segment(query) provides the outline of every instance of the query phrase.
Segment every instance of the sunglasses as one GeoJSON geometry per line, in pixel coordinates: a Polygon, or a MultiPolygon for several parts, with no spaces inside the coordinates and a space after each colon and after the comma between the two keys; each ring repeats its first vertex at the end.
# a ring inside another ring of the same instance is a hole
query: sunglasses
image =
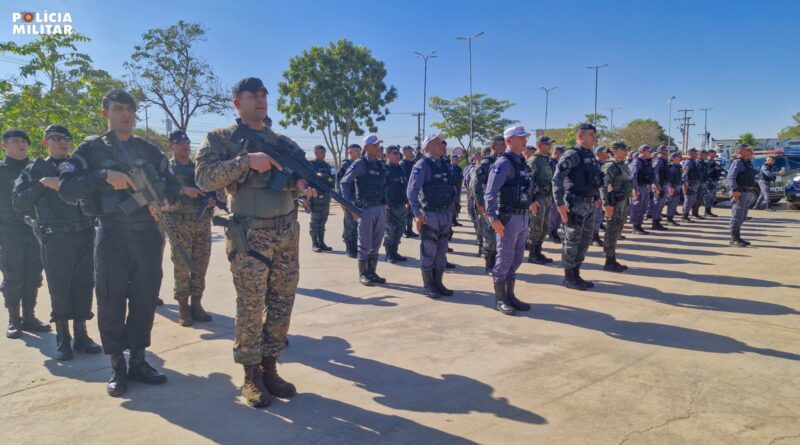
{"type": "Polygon", "coordinates": [[[45,138],[49,140],[55,142],[67,141],[71,141],[72,137],[71,136],[61,135],[50,135],[45,138]]]}

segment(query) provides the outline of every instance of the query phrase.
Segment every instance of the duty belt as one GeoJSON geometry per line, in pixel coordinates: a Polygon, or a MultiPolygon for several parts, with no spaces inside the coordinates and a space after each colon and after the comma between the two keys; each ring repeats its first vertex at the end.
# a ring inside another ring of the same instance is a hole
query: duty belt
{"type": "Polygon", "coordinates": [[[450,210],[450,206],[442,207],[432,207],[424,206],[423,204],[422,209],[427,212],[440,213],[444,213],[450,210]]]}
{"type": "Polygon", "coordinates": [[[129,231],[152,230],[158,230],[158,227],[155,221],[126,222],[117,220],[109,220],[101,218],[97,218],[96,227],[107,230],[125,230],[129,231]]]}
{"type": "Polygon", "coordinates": [[[296,219],[296,210],[292,210],[289,214],[274,218],[268,218],[246,217],[246,227],[249,229],[282,229],[292,224],[296,219]]]}
{"type": "Polygon", "coordinates": [[[59,224],[43,224],[38,226],[37,230],[45,234],[58,234],[75,232],[92,229],[93,225],[91,221],[59,224]]]}
{"type": "MultiPolygon", "coordinates": [[[[197,216],[197,212],[193,213],[170,213],[169,215],[172,220],[176,222],[188,222],[186,221],[192,222],[201,220],[197,216]]],[[[207,215],[209,213],[204,211],[203,215],[207,215]]]]}
{"type": "Polygon", "coordinates": [[[738,187],[734,190],[736,191],[743,192],[754,192],[756,189],[756,187],[738,187]]]}
{"type": "Polygon", "coordinates": [[[567,201],[577,203],[587,203],[594,202],[597,198],[593,196],[591,196],[585,197],[571,194],[567,196],[567,201]]]}
{"type": "Polygon", "coordinates": [[[528,209],[524,209],[505,207],[500,207],[499,212],[503,214],[522,215],[526,214],[530,211],[528,209]]]}

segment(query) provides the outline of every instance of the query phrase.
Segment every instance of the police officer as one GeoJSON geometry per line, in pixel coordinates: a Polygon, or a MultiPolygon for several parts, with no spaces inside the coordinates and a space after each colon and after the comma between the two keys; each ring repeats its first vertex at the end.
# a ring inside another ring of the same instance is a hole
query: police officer
{"type": "Polygon", "coordinates": [[[624,142],[615,142],[611,147],[612,158],[606,161],[602,166],[604,180],[603,185],[600,189],[600,195],[605,215],[608,219],[606,227],[604,245],[605,260],[604,271],[623,272],[628,268],[616,261],[616,245],[627,219],[629,200],[633,190],[632,181],[632,174],[625,162],[628,150],[624,142]]]}
{"type": "Polygon", "coordinates": [[[21,337],[22,331],[33,332],[47,332],[51,330],[50,325],[41,322],[35,316],[35,308],[38,289],[42,282],[42,264],[39,243],[35,237],[32,228],[24,223],[24,215],[13,208],[12,201],[12,191],[16,180],[29,162],[27,154],[30,141],[28,135],[21,130],[12,129],[2,133],[2,146],[6,157],[0,161],[0,270],[3,276],[1,287],[9,317],[9,324],[6,334],[8,338],[17,339],[21,337]],[[20,317],[20,305],[23,309],[20,317]]]}
{"type": "MultiPolygon", "coordinates": [[[[467,211],[473,226],[477,229],[476,221],[477,217],[474,206],[474,196],[469,184],[472,172],[481,158],[481,153],[474,153],[470,159],[470,161],[464,169],[463,174],[464,178],[462,183],[466,190],[467,202],[467,211]]],[[[479,248],[479,256],[481,252],[479,248]]]]}
{"type": "Polygon", "coordinates": [[[172,156],[170,167],[181,185],[179,204],[170,216],[175,222],[182,238],[176,240],[170,239],[174,279],[174,298],[178,302],[179,312],[178,323],[182,326],[190,326],[195,322],[210,322],[212,318],[204,309],[201,302],[205,288],[205,279],[211,252],[211,220],[215,203],[212,198],[208,198],[195,182],[195,164],[191,159],[191,141],[183,130],[176,130],[169,135],[168,148],[172,156]],[[179,245],[190,257],[195,270],[191,271],[178,251],[179,245]]]}
{"type": "Polygon", "coordinates": [[[708,150],[708,169],[709,171],[707,185],[708,189],[705,198],[705,209],[704,216],[715,217],[719,216],[711,212],[716,201],[716,193],[719,181],[723,174],[727,173],[718,161],[716,161],[717,153],[714,149],[708,150]]]}
{"type": "MultiPolygon", "coordinates": [[[[595,208],[595,223],[592,244],[600,247],[604,247],[603,242],[599,235],[600,230],[604,220],[604,211],[602,207],[595,208]]],[[[603,146],[595,148],[595,155],[602,168],[602,166],[609,158],[610,154],[607,148],[603,146]]]]}
{"type": "Polygon", "coordinates": [[[446,257],[452,221],[453,201],[457,186],[453,176],[451,167],[445,158],[445,148],[442,137],[437,134],[429,134],[423,144],[426,156],[414,165],[407,189],[407,197],[415,217],[415,221],[420,237],[420,264],[425,295],[431,298],[438,298],[442,296],[449,296],[454,293],[443,285],[443,276],[447,261],[446,257]]]}
{"type": "MultiPolygon", "coordinates": [[[[326,245],[324,240],[325,234],[325,226],[327,222],[330,210],[331,197],[320,193],[318,196],[309,199],[310,203],[311,213],[310,232],[312,243],[312,250],[317,253],[322,252],[329,252],[333,249],[326,245]]],[[[326,148],[321,145],[314,146],[314,154],[315,158],[311,163],[319,180],[326,183],[333,189],[335,180],[333,175],[331,166],[325,161],[326,148]]]]}
{"type": "Polygon", "coordinates": [[[651,189],[654,182],[654,175],[650,157],[651,153],[651,147],[645,144],[639,147],[639,156],[631,162],[629,167],[632,177],[632,182],[633,192],[631,198],[631,204],[630,215],[634,233],[641,234],[647,234],[650,232],[645,231],[642,226],[646,212],[651,202],[651,189]]]}
{"type": "Polygon", "coordinates": [[[650,213],[652,218],[651,229],[657,231],[664,231],[668,229],[661,223],[663,210],[668,200],[669,179],[669,161],[668,157],[669,151],[665,145],[660,145],[657,150],[655,161],[652,163],[654,180],[653,189],[653,196],[650,205],[650,213]]]}
{"type": "Polygon", "coordinates": [[[406,192],[407,188],[407,178],[404,170],[400,165],[401,156],[399,146],[389,146],[387,152],[386,201],[386,228],[384,240],[384,245],[386,252],[386,260],[392,263],[405,261],[408,259],[397,252],[404,231],[408,204],[406,192]]]}
{"type": "Polygon", "coordinates": [[[542,136],[537,139],[536,152],[526,160],[529,169],[534,191],[533,201],[537,203],[537,210],[532,215],[530,221],[528,262],[538,264],[547,264],[554,261],[550,258],[542,254],[542,246],[545,236],[548,232],[548,227],[552,210],[552,183],[553,171],[550,159],[550,152],[552,141],[549,136],[542,136]]]}
{"type": "Polygon", "coordinates": [[[523,156],[529,134],[522,126],[508,127],[504,132],[506,149],[492,166],[485,193],[486,212],[497,238],[497,260],[491,272],[496,300],[495,309],[506,315],[514,315],[516,310],[527,311],[531,309],[531,305],[518,300],[515,294],[515,275],[524,257],[530,222],[530,212],[535,213],[539,211],[538,204],[533,198],[533,183],[523,156]]]}
{"type": "Polygon", "coordinates": [[[667,196],[667,221],[673,226],[680,226],[680,224],[673,219],[677,213],[677,206],[679,202],[680,193],[683,173],[682,172],[682,164],[681,166],[682,157],[680,153],[676,152],[669,156],[670,162],[668,166],[668,189],[666,194],[667,196]]]}
{"type": "Polygon", "coordinates": [[[774,182],[777,176],[785,174],[785,168],[778,169],[776,165],[776,158],[773,156],[768,156],[766,160],[762,165],[757,176],[757,181],[759,188],[759,195],[753,207],[760,210],[763,203],[764,207],[764,210],[771,212],[776,211],[771,207],[770,190],[770,186],[772,182],[774,182]]]}
{"type": "MultiPolygon", "coordinates": [[[[550,205],[552,209],[550,219],[548,226],[548,237],[550,241],[561,245],[562,240],[559,234],[559,228],[561,224],[560,219],[555,201],[553,198],[550,205]]],[[[559,159],[564,153],[566,149],[563,145],[556,145],[553,149],[550,161],[552,170],[554,172],[559,159]]]]}
{"type": "Polygon", "coordinates": [[[478,170],[482,160],[492,155],[492,149],[489,147],[485,147],[476,158],[474,165],[470,169],[465,181],[467,184],[467,188],[472,200],[470,203],[474,216],[474,220],[473,222],[476,234],[476,243],[478,247],[478,257],[485,257],[484,225],[482,215],[477,207],[478,197],[472,187],[476,183],[478,170]]]}
{"type": "Polygon", "coordinates": [[[103,97],[103,116],[108,121],[109,131],[105,135],[88,138],[78,146],[73,156],[60,164],[61,179],[60,196],[67,201],[79,201],[87,215],[98,217],[94,248],[94,272],[97,298],[98,322],[103,350],[111,357],[112,371],[107,390],[110,396],[120,396],[126,392],[129,379],[149,384],[164,384],[168,378],[148,364],[145,359],[145,349],[149,346],[157,299],[162,277],[163,235],[153,216],[154,209],[149,209],[134,199],[135,182],[124,172],[145,164],[154,184],[163,183],[166,201],[162,210],[167,210],[178,200],[180,184],[170,171],[168,161],[159,148],[148,141],[132,135],[135,118],[136,105],[132,96],[123,90],[114,89],[103,97]],[[129,161],[117,148],[123,146],[133,159],[129,161]],[[130,349],[130,362],[126,364],[123,352],[130,349]]]}
{"type": "Polygon", "coordinates": [[[698,151],[695,147],[688,150],[688,158],[681,161],[682,169],[682,189],[684,197],[684,201],[682,209],[682,221],[689,222],[694,222],[689,218],[690,212],[696,201],[700,182],[702,174],[698,159],[697,161],[698,151]]]}
{"type": "Polygon", "coordinates": [[[485,264],[485,272],[489,274],[495,265],[496,259],[496,236],[486,213],[485,191],[492,165],[505,150],[505,141],[503,136],[493,136],[490,147],[492,153],[488,156],[484,156],[479,165],[475,170],[471,185],[475,198],[475,204],[477,212],[480,216],[481,221],[483,228],[483,244],[485,264]]]}
{"type": "Polygon", "coordinates": [[[358,246],[359,280],[362,285],[371,286],[387,282],[376,273],[380,245],[384,234],[386,218],[385,209],[385,192],[386,166],[378,159],[380,140],[377,135],[370,135],[364,138],[364,155],[352,164],[341,180],[343,194],[345,198],[355,201],[362,210],[361,216],[358,220],[358,246]]]}
{"type": "MultiPolygon", "coordinates": [[[[272,397],[287,398],[296,394],[296,387],[278,375],[276,363],[284,349],[299,277],[299,227],[295,202],[300,192],[314,198],[316,191],[303,180],[292,175],[280,190],[273,190],[272,183],[283,167],[267,154],[250,148],[251,141],[234,142],[231,137],[237,125],[209,132],[197,156],[197,183],[206,190],[226,189],[231,197],[230,206],[233,216],[226,231],[227,239],[226,247],[237,295],[233,356],[235,362],[243,365],[245,377],[242,393],[251,407],[268,406],[272,397]]],[[[302,150],[293,141],[274,132],[263,123],[267,110],[267,91],[261,79],[250,77],[240,80],[233,88],[233,100],[242,124],[257,132],[269,143],[291,144],[294,150],[302,150]]]]}
{"type": "Polygon", "coordinates": [[[755,198],[757,172],[752,165],[753,150],[748,144],[741,144],[736,147],[736,153],[737,157],[731,164],[727,177],[727,182],[728,186],[731,191],[732,203],[730,223],[731,239],[729,245],[736,247],[745,247],[751,244],[741,238],[741,226],[747,218],[748,211],[751,204],[755,198]]]}
{"type": "Polygon", "coordinates": [[[454,153],[451,157],[452,181],[455,185],[456,189],[453,199],[453,206],[452,227],[460,227],[463,225],[458,222],[458,215],[460,214],[461,206],[461,185],[464,179],[464,173],[462,168],[460,165],[460,158],[456,153],[458,152],[454,149],[454,153]]]}
{"type": "Polygon", "coordinates": [[[13,205],[17,212],[34,215],[34,231],[41,243],[41,256],[46,272],[51,301],[51,322],[55,322],[57,347],[55,358],[60,361],[73,359],[73,350],[94,354],[101,352],[101,348],[87,334],[86,321],[92,319],[93,282],[93,220],[82,213],[79,206],[74,203],[66,203],[57,195],[60,184],[58,167],[70,155],[72,136],[66,127],[54,124],[47,127],[44,132],[43,145],[48,148],[49,158],[37,159],[23,170],[16,182],[13,194],[13,205]],[[69,320],[73,320],[74,346],[70,343],[72,339],[69,328],[69,320]]]}
{"type": "MultiPolygon", "coordinates": [[[[357,222],[353,214],[344,210],[343,221],[343,239],[347,256],[353,258],[357,258],[357,222]]],[[[358,144],[350,144],[347,149],[348,158],[342,162],[337,173],[337,181],[340,193],[342,193],[341,180],[353,162],[359,159],[361,155],[361,146],[358,144]]]]}
{"type": "Polygon", "coordinates": [[[594,287],[594,283],[581,279],[580,269],[593,234],[595,209],[600,205],[599,189],[602,185],[603,179],[600,166],[592,150],[596,141],[596,130],[592,124],[581,124],[576,132],[577,146],[566,152],[560,159],[557,165],[553,180],[553,193],[561,220],[565,225],[566,238],[564,242],[562,260],[565,270],[564,286],[574,289],[583,290],[594,287]]]}
{"type": "Polygon", "coordinates": [[[707,157],[708,153],[704,148],[699,152],[699,156],[697,163],[700,173],[700,180],[698,184],[698,191],[692,210],[692,216],[703,220],[706,218],[699,214],[700,206],[704,203],[708,188],[709,166],[707,162],[707,157]]]}
{"type": "MultiPolygon", "coordinates": [[[[406,175],[406,180],[409,180],[414,165],[419,159],[414,149],[411,146],[407,145],[403,147],[402,155],[403,153],[403,158],[400,163],[406,175]]],[[[406,228],[404,234],[406,238],[417,238],[419,235],[413,231],[414,214],[410,206],[408,205],[406,217],[406,228]]]]}

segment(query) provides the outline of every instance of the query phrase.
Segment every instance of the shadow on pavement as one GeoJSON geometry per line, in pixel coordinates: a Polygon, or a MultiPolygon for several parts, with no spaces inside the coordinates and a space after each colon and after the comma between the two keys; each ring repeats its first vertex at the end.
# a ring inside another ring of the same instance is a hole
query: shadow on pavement
{"type": "Polygon", "coordinates": [[[397,303],[388,300],[398,298],[393,296],[378,296],[366,298],[350,296],[336,292],[323,289],[319,289],[297,288],[297,297],[303,296],[316,298],[335,303],[340,303],[354,305],[369,305],[387,307],[397,306],[397,303]]]}

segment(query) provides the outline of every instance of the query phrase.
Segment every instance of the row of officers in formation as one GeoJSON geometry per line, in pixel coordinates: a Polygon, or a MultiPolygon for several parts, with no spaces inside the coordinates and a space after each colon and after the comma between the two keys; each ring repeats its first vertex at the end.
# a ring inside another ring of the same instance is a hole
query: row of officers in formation
{"type": "MultiPolygon", "coordinates": [[[[233,357],[244,369],[243,396],[252,407],[266,406],[273,397],[290,398],[297,389],[277,373],[277,361],[285,346],[299,275],[298,197],[305,199],[311,214],[310,233],[314,252],[331,251],[324,238],[331,199],[295,175],[275,186],[283,166],[249,141],[233,137],[238,124],[209,132],[194,160],[190,156],[190,140],[182,130],[168,135],[169,160],[152,142],[133,135],[137,104],[128,92],[113,89],[103,98],[101,111],[108,124],[108,133],[87,138],[73,151],[70,129],[54,123],[45,129],[43,142],[50,156],[32,161],[28,158],[29,138],[23,130],[8,130],[1,135],[5,158],[0,164],[0,269],[3,275],[2,290],[9,316],[7,338],[20,338],[24,332],[48,332],[51,326],[36,319],[34,310],[44,268],[51,299],[50,321],[56,325],[56,359],[71,360],[75,352],[109,354],[112,368],[106,391],[113,397],[126,393],[130,381],[162,385],[168,378],[145,360],[161,284],[165,235],[157,223],[159,215],[178,228],[170,237],[175,286],[174,294],[182,327],[212,320],[201,304],[211,248],[211,223],[215,207],[231,209],[226,225],[226,251],[236,292],[236,307],[233,357]],[[131,172],[143,168],[165,196],[160,209],[136,199],[140,192],[131,172]],[[96,296],[101,348],[87,335],[86,322],[92,318],[93,290],[96,296]]],[[[443,283],[450,241],[460,208],[461,187],[466,186],[468,212],[476,229],[477,244],[493,282],[497,310],[508,315],[531,308],[515,295],[516,273],[522,262],[551,263],[541,252],[545,236],[559,240],[558,226],[563,226],[564,286],[585,291],[594,285],[579,275],[585,254],[593,240],[604,247],[607,271],[624,272],[614,253],[629,215],[636,233],[647,233],[642,226],[645,215],[652,216],[652,230],[667,230],[661,222],[665,206],[667,222],[676,226],[678,196],[684,196],[682,221],[700,218],[699,207],[705,203],[705,216],[712,216],[713,193],[723,173],[713,156],[691,150],[687,160],[643,145],[634,160],[623,142],[595,151],[596,129],[587,123],[577,129],[577,146],[565,150],[543,136],[534,147],[527,146],[528,132],[521,126],[510,127],[461,171],[457,155],[447,159],[445,140],[437,134],[423,140],[424,155],[390,146],[382,155],[379,136],[371,135],[348,148],[348,157],[336,175],[325,161],[325,147],[315,147],[313,165],[321,179],[335,185],[362,210],[359,217],[344,211],[344,238],[347,254],[358,259],[358,280],[369,287],[387,281],[376,273],[381,242],[389,262],[405,261],[397,249],[403,235],[420,238],[420,263],[424,294],[432,299],[454,294],[443,283]],[[598,229],[605,218],[605,238],[600,241],[598,229]]],[[[267,91],[260,79],[249,77],[234,84],[231,98],[240,118],[238,123],[256,131],[268,144],[295,143],[271,130],[267,113],[267,91]]],[[[750,147],[741,144],[726,177],[734,199],[730,225],[732,246],[746,246],[739,232],[757,188],[750,147]]]]}

